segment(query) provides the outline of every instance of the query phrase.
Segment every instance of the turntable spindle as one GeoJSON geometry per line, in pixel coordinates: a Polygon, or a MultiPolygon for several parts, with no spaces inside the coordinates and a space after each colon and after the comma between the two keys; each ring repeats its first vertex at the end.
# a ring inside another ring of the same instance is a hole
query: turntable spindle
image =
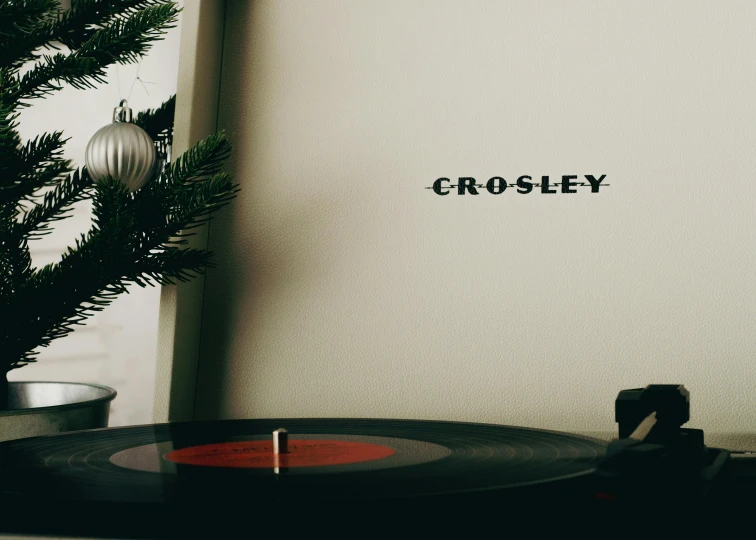
{"type": "Polygon", "coordinates": [[[273,454],[284,454],[288,453],[288,434],[287,430],[283,428],[278,428],[273,433],[273,454]]]}
{"type": "Polygon", "coordinates": [[[282,427],[273,431],[274,474],[278,475],[281,473],[281,469],[286,470],[285,467],[281,467],[279,460],[279,455],[288,453],[288,431],[282,427]]]}

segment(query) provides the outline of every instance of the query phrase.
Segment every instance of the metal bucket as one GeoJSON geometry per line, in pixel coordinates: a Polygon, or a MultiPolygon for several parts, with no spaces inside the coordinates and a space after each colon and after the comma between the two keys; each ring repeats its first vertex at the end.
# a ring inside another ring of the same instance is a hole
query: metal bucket
{"type": "Polygon", "coordinates": [[[105,386],[92,384],[61,382],[9,382],[8,409],[0,411],[0,441],[10,440],[40,435],[45,435],[68,431],[107,427],[111,401],[116,397],[116,390],[105,386]]]}

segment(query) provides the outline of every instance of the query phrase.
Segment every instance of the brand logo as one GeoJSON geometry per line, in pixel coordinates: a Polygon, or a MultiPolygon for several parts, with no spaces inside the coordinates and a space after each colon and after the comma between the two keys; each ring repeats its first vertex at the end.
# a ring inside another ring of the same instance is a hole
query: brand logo
{"type": "Polygon", "coordinates": [[[503,194],[509,188],[519,194],[528,194],[532,192],[547,194],[573,194],[578,192],[581,188],[586,191],[590,187],[590,193],[599,193],[600,189],[609,186],[605,181],[607,175],[592,175],[588,174],[581,177],[585,180],[578,181],[579,175],[562,175],[561,180],[551,184],[550,176],[541,176],[540,182],[527,175],[521,175],[516,182],[508,183],[506,179],[500,176],[491,177],[485,184],[479,184],[474,177],[458,177],[456,185],[447,177],[440,177],[425,189],[431,189],[438,195],[448,195],[452,193],[459,195],[478,195],[482,192],[497,195],[503,194]]]}

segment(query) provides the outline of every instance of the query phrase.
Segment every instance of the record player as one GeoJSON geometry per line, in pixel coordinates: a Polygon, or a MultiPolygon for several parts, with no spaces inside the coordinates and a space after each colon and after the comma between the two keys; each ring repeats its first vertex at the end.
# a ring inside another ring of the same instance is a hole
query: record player
{"type": "Polygon", "coordinates": [[[656,527],[693,525],[700,533],[708,518],[748,506],[752,500],[753,469],[747,456],[705,446],[703,431],[682,427],[690,418],[690,395],[683,385],[652,385],[620,392],[614,404],[619,436],[610,442],[570,434],[519,427],[453,422],[367,419],[274,419],[179,423],[95,430],[12,441],[0,445],[0,488],[2,495],[1,532],[91,535],[123,538],[224,537],[238,530],[261,531],[273,526],[291,534],[321,529],[333,536],[350,536],[357,532],[450,533],[456,526],[468,532],[525,526],[532,530],[567,530],[572,523],[651,523],[656,527]]]}

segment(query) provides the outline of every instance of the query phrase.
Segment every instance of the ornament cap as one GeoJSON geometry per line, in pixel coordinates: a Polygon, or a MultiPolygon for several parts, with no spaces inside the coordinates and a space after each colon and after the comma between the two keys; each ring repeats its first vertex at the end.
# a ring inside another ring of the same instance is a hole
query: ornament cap
{"type": "Polygon", "coordinates": [[[132,123],[132,110],[128,106],[127,99],[122,99],[119,104],[119,106],[114,109],[113,116],[113,122],[123,122],[132,123]]]}

